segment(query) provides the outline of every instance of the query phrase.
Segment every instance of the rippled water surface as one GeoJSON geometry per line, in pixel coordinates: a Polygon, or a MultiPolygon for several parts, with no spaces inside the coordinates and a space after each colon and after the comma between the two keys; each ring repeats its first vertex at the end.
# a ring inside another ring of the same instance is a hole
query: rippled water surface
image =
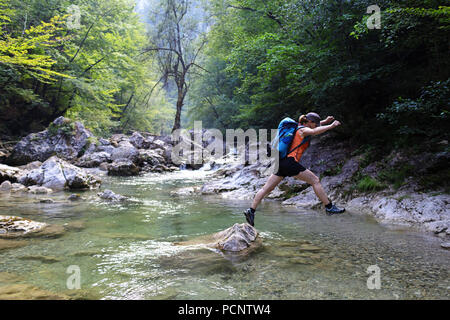
{"type": "Polygon", "coordinates": [[[376,299],[448,299],[450,286],[448,278],[450,252],[441,248],[437,237],[411,231],[383,227],[368,217],[352,213],[329,217],[318,211],[282,207],[278,202],[270,201],[264,202],[257,212],[256,223],[262,242],[261,246],[247,255],[225,254],[199,246],[178,246],[176,242],[190,240],[222,230],[236,223],[245,222],[242,210],[248,206],[248,201],[228,200],[215,196],[171,196],[170,191],[186,186],[198,185],[208,177],[206,172],[183,171],[167,174],[128,178],[104,177],[103,189],[109,188],[115,192],[133,198],[133,202],[116,204],[100,201],[94,192],[79,193],[85,200],[81,202],[70,202],[66,200],[70,193],[57,193],[43,197],[53,199],[54,203],[45,204],[36,202],[41,196],[17,197],[0,197],[0,214],[20,216],[53,224],[73,226],[62,237],[46,239],[26,239],[27,246],[0,251],[0,291],[17,290],[24,286],[35,287],[48,293],[73,294],[67,287],[67,267],[74,265],[80,267],[81,289],[77,297],[89,299],[376,299]],[[366,269],[375,264],[380,270],[381,288],[370,290],[366,284],[371,274],[366,269]]]}

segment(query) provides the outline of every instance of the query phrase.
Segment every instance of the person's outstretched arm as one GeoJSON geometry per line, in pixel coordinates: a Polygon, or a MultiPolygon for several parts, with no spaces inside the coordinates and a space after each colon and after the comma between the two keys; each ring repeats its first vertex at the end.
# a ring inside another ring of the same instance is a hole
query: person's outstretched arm
{"type": "Polygon", "coordinates": [[[324,126],[329,124],[335,120],[334,116],[329,116],[324,120],[320,121],[321,126],[324,126]]]}
{"type": "Polygon", "coordinates": [[[311,135],[313,136],[321,134],[340,125],[340,122],[336,120],[332,123],[333,124],[318,127],[313,129],[307,127],[299,129],[303,137],[305,137],[311,135]]]}

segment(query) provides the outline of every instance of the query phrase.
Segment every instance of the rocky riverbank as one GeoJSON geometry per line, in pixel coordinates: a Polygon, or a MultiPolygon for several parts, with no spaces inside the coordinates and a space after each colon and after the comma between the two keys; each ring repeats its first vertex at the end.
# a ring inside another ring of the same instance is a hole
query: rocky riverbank
{"type": "Polygon", "coordinates": [[[147,172],[159,172],[180,170],[171,160],[172,141],[167,137],[135,132],[130,136],[119,134],[114,135],[109,139],[97,138],[79,122],[75,122],[60,116],[44,131],[30,134],[22,139],[9,150],[3,149],[0,167],[0,192],[7,192],[11,193],[26,192],[42,194],[65,190],[96,189],[101,186],[101,179],[88,171],[87,168],[97,168],[115,176],[132,176],[147,172]]]}

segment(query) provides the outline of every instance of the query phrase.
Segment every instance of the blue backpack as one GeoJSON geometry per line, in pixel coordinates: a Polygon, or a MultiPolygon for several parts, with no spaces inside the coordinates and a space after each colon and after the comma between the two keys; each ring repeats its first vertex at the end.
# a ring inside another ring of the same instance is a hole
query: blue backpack
{"type": "MultiPolygon", "coordinates": [[[[298,123],[294,120],[286,116],[280,123],[278,127],[277,137],[275,139],[272,144],[272,149],[276,148],[279,152],[279,159],[283,159],[287,156],[291,145],[294,137],[297,130],[304,127],[298,123]]],[[[310,136],[308,136],[297,146],[291,150],[289,153],[291,153],[302,145],[310,140],[310,136]]]]}

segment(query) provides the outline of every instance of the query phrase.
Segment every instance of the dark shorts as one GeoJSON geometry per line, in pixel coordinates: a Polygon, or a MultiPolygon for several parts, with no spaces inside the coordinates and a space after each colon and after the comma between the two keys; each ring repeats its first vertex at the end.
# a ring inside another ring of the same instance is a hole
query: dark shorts
{"type": "Polygon", "coordinates": [[[281,160],[280,159],[278,171],[274,174],[282,177],[289,177],[298,175],[301,172],[305,171],[306,169],[292,157],[288,157],[281,160]]]}

